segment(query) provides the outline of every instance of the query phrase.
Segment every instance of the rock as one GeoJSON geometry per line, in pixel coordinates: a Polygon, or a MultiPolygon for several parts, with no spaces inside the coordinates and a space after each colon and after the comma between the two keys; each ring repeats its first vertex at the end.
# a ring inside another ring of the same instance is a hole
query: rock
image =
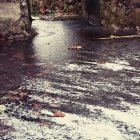
{"type": "Polygon", "coordinates": [[[110,12],[108,10],[104,10],[103,15],[104,19],[106,17],[110,17],[110,12]]]}
{"type": "Polygon", "coordinates": [[[117,9],[119,10],[116,12],[116,13],[119,18],[121,18],[125,17],[126,9],[125,11],[125,6],[122,7],[117,9]]]}
{"type": "Polygon", "coordinates": [[[120,30],[120,28],[114,24],[113,24],[110,26],[114,32],[116,32],[120,30]]]}
{"type": "Polygon", "coordinates": [[[21,29],[25,29],[26,25],[24,22],[24,21],[21,20],[19,23],[19,24],[21,28],[21,29]]]}
{"type": "Polygon", "coordinates": [[[6,106],[4,105],[0,105],[0,113],[4,113],[2,112],[6,111],[6,106]]]}
{"type": "Polygon", "coordinates": [[[138,34],[140,34],[140,26],[136,26],[137,35],[138,34]]]}
{"type": "Polygon", "coordinates": [[[124,27],[123,32],[127,35],[132,35],[136,34],[136,29],[135,29],[131,27],[124,27]]]}
{"type": "Polygon", "coordinates": [[[111,10],[114,14],[116,12],[117,8],[115,3],[113,3],[109,6],[111,7],[111,10]]]}
{"type": "Polygon", "coordinates": [[[18,34],[20,35],[14,35],[13,38],[15,40],[24,40],[25,38],[23,34],[18,34]]]}
{"type": "Polygon", "coordinates": [[[133,4],[131,4],[133,3],[129,1],[131,0],[124,0],[126,1],[120,0],[122,1],[118,0],[120,1],[115,0],[105,1],[107,0],[104,0],[100,1],[100,7],[101,5],[100,10],[102,12],[100,12],[102,20],[102,25],[106,26],[107,27],[111,26],[112,24],[116,24],[114,25],[122,27],[126,26],[130,26],[134,25],[132,26],[140,25],[140,12],[139,8],[134,8],[133,4]]]}
{"type": "Polygon", "coordinates": [[[26,6],[26,2],[24,1],[20,4],[24,7],[26,6]]]}
{"type": "Polygon", "coordinates": [[[75,12],[74,11],[74,6],[72,5],[70,5],[68,6],[66,11],[69,13],[75,12]]]}
{"type": "Polygon", "coordinates": [[[26,37],[29,37],[29,33],[28,32],[24,30],[23,33],[26,37]]]}
{"type": "Polygon", "coordinates": [[[140,26],[140,8],[136,8],[134,11],[133,15],[132,16],[132,21],[133,21],[135,25],[140,26]]]}
{"type": "Polygon", "coordinates": [[[13,35],[9,35],[8,40],[13,40],[14,39],[13,35]]]}
{"type": "Polygon", "coordinates": [[[72,0],[68,0],[69,3],[72,3],[74,1],[72,0]]]}
{"type": "Polygon", "coordinates": [[[8,32],[8,36],[3,35],[0,39],[1,40],[7,43],[9,39],[10,40],[17,40],[25,39],[22,37],[23,33],[23,30],[30,30],[31,28],[31,18],[29,13],[28,6],[29,6],[27,1],[25,0],[16,1],[14,0],[5,0],[1,2],[0,1],[0,5],[2,4],[0,20],[0,37],[3,32],[8,32]],[[21,36],[17,36],[18,35],[19,35],[21,36]]]}

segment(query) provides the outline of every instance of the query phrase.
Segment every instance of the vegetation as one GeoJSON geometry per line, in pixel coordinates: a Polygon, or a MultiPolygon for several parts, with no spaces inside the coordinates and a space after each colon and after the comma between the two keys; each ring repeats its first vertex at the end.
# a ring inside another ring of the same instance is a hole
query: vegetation
{"type": "Polygon", "coordinates": [[[69,14],[76,14],[80,15],[81,13],[81,0],[56,0],[58,1],[54,0],[30,0],[31,6],[31,10],[33,14],[50,14],[54,13],[65,14],[71,15],[69,14]]]}

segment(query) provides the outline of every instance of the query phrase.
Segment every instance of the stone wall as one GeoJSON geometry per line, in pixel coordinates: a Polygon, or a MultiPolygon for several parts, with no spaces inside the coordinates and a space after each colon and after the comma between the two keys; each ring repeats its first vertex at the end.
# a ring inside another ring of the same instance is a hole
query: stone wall
{"type": "Polygon", "coordinates": [[[28,7],[29,6],[27,0],[0,0],[0,41],[9,40],[23,39],[29,35],[28,33],[31,28],[31,20],[28,7]]]}
{"type": "Polygon", "coordinates": [[[135,7],[135,4],[133,4],[140,1],[136,0],[102,0],[100,1],[101,11],[100,9],[101,13],[101,20],[102,26],[103,24],[106,28],[107,27],[111,25],[115,25],[121,27],[125,27],[130,26],[128,27],[133,26],[131,27],[139,26],[140,24],[140,8],[135,7]]]}
{"type": "Polygon", "coordinates": [[[33,14],[52,14],[57,13],[61,14],[59,13],[64,14],[74,14],[81,15],[82,11],[81,10],[81,0],[30,0],[31,6],[31,10],[33,14]]]}

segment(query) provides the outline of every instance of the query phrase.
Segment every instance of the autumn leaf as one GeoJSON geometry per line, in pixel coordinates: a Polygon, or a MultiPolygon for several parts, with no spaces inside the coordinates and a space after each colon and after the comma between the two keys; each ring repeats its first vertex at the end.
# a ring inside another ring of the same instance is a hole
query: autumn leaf
{"type": "Polygon", "coordinates": [[[82,48],[82,46],[73,46],[68,48],[68,49],[74,50],[78,50],[82,48]]]}
{"type": "Polygon", "coordinates": [[[59,112],[55,112],[53,113],[54,117],[64,117],[65,115],[65,113],[58,111],[59,112]]]}
{"type": "Polygon", "coordinates": [[[105,64],[107,62],[104,60],[100,60],[102,61],[98,61],[97,64],[105,64]]]}
{"type": "Polygon", "coordinates": [[[32,102],[32,107],[34,110],[38,110],[42,108],[42,104],[39,102],[34,102],[33,104],[32,102]]]}

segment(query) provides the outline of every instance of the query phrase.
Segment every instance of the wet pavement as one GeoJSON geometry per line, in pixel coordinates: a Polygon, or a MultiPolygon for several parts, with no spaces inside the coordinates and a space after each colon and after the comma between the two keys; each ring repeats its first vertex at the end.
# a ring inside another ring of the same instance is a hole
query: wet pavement
{"type": "Polygon", "coordinates": [[[33,25],[37,30],[39,34],[34,39],[29,41],[16,43],[12,45],[1,46],[0,51],[0,94],[1,100],[0,104],[4,104],[6,108],[5,112],[0,114],[0,139],[5,140],[25,140],[29,139],[34,140],[113,140],[140,140],[140,39],[129,39],[97,41],[93,39],[93,27],[83,21],[44,21],[34,20],[33,25]],[[64,112],[65,116],[56,117],[53,113],[56,112],[64,112]],[[78,49],[74,49],[73,46],[82,46],[78,49]],[[11,100],[7,100],[9,96],[11,100]]]}

